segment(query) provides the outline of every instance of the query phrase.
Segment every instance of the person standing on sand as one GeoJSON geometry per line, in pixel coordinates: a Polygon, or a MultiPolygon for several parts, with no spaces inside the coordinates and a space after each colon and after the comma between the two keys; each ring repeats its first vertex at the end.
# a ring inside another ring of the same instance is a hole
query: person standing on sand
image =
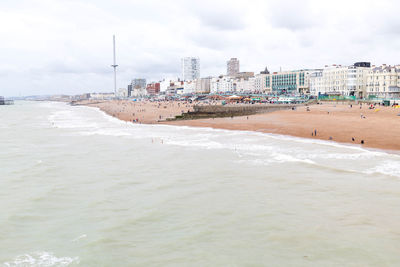
{"type": "Polygon", "coordinates": [[[314,132],[314,136],[317,136],[317,130],[315,128],[314,132]]]}

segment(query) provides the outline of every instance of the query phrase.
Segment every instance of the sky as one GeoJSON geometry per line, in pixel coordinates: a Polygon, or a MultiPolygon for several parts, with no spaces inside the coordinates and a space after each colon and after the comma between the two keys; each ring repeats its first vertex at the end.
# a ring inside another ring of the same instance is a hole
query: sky
{"type": "Polygon", "coordinates": [[[117,78],[117,88],[124,88],[134,78],[146,78],[148,82],[181,77],[180,58],[187,56],[199,57],[201,61],[201,77],[226,74],[226,61],[233,57],[240,59],[240,70],[258,73],[267,66],[270,71],[320,68],[333,64],[349,65],[359,61],[368,61],[375,65],[400,63],[400,1],[390,0],[304,0],[300,1],[250,0],[163,0],[79,0],[0,0],[0,95],[11,96],[54,94],[79,94],[89,92],[113,92],[112,47],[112,35],[116,35],[118,73],[117,78]]]}

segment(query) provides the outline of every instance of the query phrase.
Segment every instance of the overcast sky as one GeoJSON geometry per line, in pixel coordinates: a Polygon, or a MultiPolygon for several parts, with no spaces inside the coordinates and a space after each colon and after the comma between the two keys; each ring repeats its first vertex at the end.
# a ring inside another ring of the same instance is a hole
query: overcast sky
{"type": "Polygon", "coordinates": [[[149,81],[180,76],[180,58],[186,56],[201,57],[201,77],[226,73],[226,61],[233,56],[239,58],[241,71],[259,72],[267,66],[271,71],[307,68],[321,68],[327,64],[339,64],[348,65],[358,61],[370,61],[374,64],[400,64],[400,1],[390,0],[337,0],[333,1],[311,0],[294,1],[240,0],[170,0],[159,1],[152,0],[0,0],[0,95],[11,96],[47,94],[77,94],[87,92],[102,92],[113,91],[112,58],[112,34],[116,35],[117,45],[118,87],[125,87],[133,77],[143,77],[149,81]]]}

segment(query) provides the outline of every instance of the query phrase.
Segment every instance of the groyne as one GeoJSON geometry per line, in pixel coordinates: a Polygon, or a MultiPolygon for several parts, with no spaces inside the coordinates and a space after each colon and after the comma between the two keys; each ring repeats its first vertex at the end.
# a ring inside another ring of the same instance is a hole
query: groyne
{"type": "Polygon", "coordinates": [[[245,116],[252,115],[260,113],[265,113],[272,112],[280,110],[285,110],[295,108],[298,106],[304,106],[301,104],[267,104],[255,105],[249,104],[247,105],[210,105],[194,106],[193,108],[194,110],[175,117],[166,120],[188,120],[209,118],[226,117],[245,116]]]}

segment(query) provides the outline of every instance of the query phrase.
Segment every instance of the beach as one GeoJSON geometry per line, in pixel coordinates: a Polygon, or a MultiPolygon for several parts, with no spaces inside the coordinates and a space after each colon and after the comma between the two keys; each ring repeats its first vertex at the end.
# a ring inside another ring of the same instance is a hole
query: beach
{"type": "Polygon", "coordinates": [[[119,119],[126,121],[138,123],[152,124],[164,121],[168,118],[172,118],[183,113],[187,112],[193,108],[193,105],[188,103],[172,101],[158,102],[141,101],[137,102],[125,100],[107,100],[103,101],[88,100],[84,101],[79,101],[76,105],[83,105],[92,107],[96,107],[110,115],[119,119]]]}
{"type": "Polygon", "coordinates": [[[284,110],[254,115],[224,118],[216,118],[189,120],[166,121],[166,118],[171,118],[193,109],[193,104],[187,104],[183,102],[152,102],[112,101],[105,101],[98,103],[81,103],[88,106],[97,107],[108,114],[123,120],[132,122],[138,119],[139,123],[153,124],[158,123],[171,125],[197,127],[208,127],[218,129],[252,131],[285,135],[360,145],[365,147],[389,150],[400,150],[400,115],[400,110],[392,107],[377,106],[371,110],[367,104],[357,105],[326,103],[298,107],[294,110],[284,110]]]}

